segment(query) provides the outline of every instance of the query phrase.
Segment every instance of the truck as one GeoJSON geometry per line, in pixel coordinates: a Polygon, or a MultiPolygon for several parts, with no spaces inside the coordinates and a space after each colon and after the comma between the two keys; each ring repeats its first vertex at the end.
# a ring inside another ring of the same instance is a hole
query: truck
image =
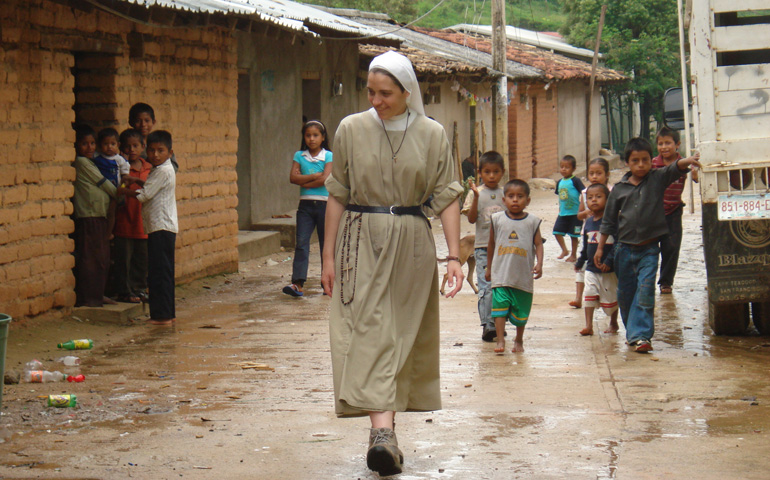
{"type": "Polygon", "coordinates": [[[702,230],[708,293],[708,319],[713,332],[718,335],[746,334],[751,320],[760,334],[770,335],[770,0],[695,0],[688,3],[684,17],[689,20],[690,76],[694,146],[700,153],[702,168],[700,183],[702,230]]]}

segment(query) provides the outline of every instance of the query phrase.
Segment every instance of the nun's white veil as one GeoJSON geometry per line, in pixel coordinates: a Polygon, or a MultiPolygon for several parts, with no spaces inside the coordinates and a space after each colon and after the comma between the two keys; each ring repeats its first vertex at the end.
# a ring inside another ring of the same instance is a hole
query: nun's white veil
{"type": "Polygon", "coordinates": [[[394,51],[389,51],[374,58],[371,62],[369,68],[369,72],[375,68],[383,69],[393,75],[410,94],[407,98],[407,105],[409,109],[421,115],[425,115],[423,104],[418,81],[412,65],[409,59],[405,56],[394,51]]]}

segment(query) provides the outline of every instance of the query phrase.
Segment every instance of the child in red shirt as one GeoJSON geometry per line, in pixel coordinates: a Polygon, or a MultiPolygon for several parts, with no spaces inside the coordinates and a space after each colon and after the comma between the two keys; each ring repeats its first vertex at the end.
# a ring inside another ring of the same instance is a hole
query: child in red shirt
{"type": "MultiPolygon", "coordinates": [[[[669,234],[661,238],[660,245],[660,271],[658,283],[661,294],[671,294],[677,267],[682,238],[682,219],[684,203],[682,197],[686,176],[682,176],[666,189],[664,195],[664,208],[669,234]]],[[[652,168],[662,168],[674,162],[678,161],[681,157],[679,153],[680,141],[679,132],[664,125],[655,136],[659,155],[652,160],[652,168]]],[[[697,170],[691,171],[693,181],[697,183],[698,179],[697,170]]]]}
{"type": "MultiPolygon", "coordinates": [[[[132,303],[138,303],[146,293],[148,264],[147,239],[144,229],[142,217],[142,205],[134,196],[126,196],[124,204],[117,208],[114,232],[114,246],[113,250],[115,289],[118,301],[132,303]]],[[[120,134],[120,150],[131,166],[129,176],[145,181],[153,166],[143,159],[141,155],[144,151],[144,137],[141,132],[135,129],[127,129],[120,134]]],[[[129,190],[137,190],[142,187],[135,183],[129,183],[129,190]]]]}

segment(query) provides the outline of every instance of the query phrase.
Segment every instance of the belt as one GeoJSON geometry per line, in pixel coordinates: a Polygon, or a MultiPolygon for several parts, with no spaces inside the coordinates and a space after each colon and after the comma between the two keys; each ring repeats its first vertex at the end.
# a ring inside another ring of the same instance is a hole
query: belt
{"type": "Polygon", "coordinates": [[[422,206],[391,206],[387,207],[383,206],[369,206],[349,204],[346,209],[353,212],[368,213],[381,213],[395,215],[405,215],[424,216],[422,206]]]}

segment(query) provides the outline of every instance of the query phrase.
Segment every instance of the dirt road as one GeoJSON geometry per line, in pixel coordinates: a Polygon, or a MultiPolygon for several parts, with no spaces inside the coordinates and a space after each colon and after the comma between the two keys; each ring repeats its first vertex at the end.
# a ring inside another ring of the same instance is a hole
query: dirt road
{"type": "MultiPolygon", "coordinates": [[[[320,294],[318,254],[313,251],[308,296],[295,300],[279,292],[290,276],[290,252],[241,264],[241,273],[202,280],[178,289],[178,322],[176,328],[95,324],[87,319],[13,324],[9,340],[7,368],[18,369],[34,356],[56,370],[56,343],[70,338],[93,337],[97,347],[81,354],[83,366],[62,371],[87,375],[84,383],[6,385],[0,422],[0,476],[4,478],[142,478],[377,479],[366,467],[367,419],[335,419],[327,329],[328,299],[320,294]],[[44,408],[43,394],[77,393],[79,407],[67,409],[44,408]],[[267,365],[269,369],[243,369],[244,361],[267,365]]],[[[543,232],[547,238],[544,277],[536,282],[535,302],[525,337],[526,354],[493,355],[491,345],[480,340],[475,296],[467,285],[456,299],[442,299],[442,382],[444,410],[430,413],[399,414],[397,432],[407,460],[401,479],[554,479],[769,478],[770,390],[767,379],[770,341],[762,337],[715,338],[706,325],[705,280],[698,215],[685,214],[685,237],[674,295],[657,298],[655,351],[642,356],[626,349],[623,335],[578,336],[584,313],[566,306],[575,293],[572,266],[556,260],[556,243],[550,235],[557,203],[552,191],[535,191],[530,211],[544,219],[543,232]]],[[[599,312],[596,331],[603,331],[608,320],[599,312]]],[[[438,223],[434,222],[440,253],[444,249],[438,223]]],[[[473,232],[466,222],[463,233],[473,232]]]]}

